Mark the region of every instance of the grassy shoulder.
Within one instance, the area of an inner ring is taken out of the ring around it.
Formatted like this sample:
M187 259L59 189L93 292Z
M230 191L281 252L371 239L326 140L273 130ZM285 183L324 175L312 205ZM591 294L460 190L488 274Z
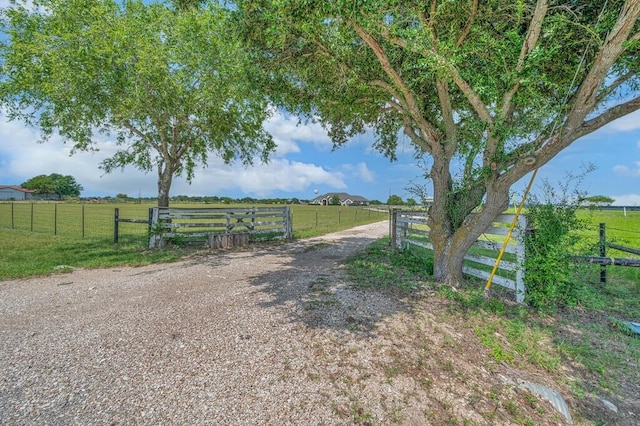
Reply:
M531 377L547 377L551 383L559 383L570 403L574 420L581 419L596 424L607 424L614 419L616 424L632 424L639 412L637 396L640 392L640 337L624 331L624 321L640 321L640 281L627 278L628 274L621 268L609 269L610 284L598 284L599 268L579 269L574 278L580 290L575 306L562 308L553 315L542 315L530 308L513 303L496 289L492 298L483 299L483 283L471 282L459 289L439 286L430 281L432 266L429 253L419 248L398 252L390 251L388 240L384 239L373 244L367 250L352 257L345 265L352 284L360 288L377 289L412 299L415 304L414 312L436 318L445 328L455 323L455 330L469 348L468 352L452 343L458 353L440 353L438 357L454 359L476 360L480 368L495 368L486 365L483 357L488 356L493 366L502 365L512 370L524 372ZM611 402L619 409L616 414L607 408L603 400ZM484 353L482 357L471 348L483 347ZM535 423L535 419L528 421L523 417L523 424Z
M135 240L114 245L112 238L97 238L79 239L72 237L56 236L19 230L3 230L3 236L0 240L0 250L3 254L0 258L0 280L48 274L57 271L64 272L76 267L89 268L107 267L127 265L138 266L160 262L170 262L179 260L189 253L188 249L172 248L161 250L152 250L146 249L143 241Z
M75 235L54 235L42 232L31 232L27 230L4 228L0 241L0 280L29 277L67 271L73 268L96 268L128 265L139 266L154 263L178 261L199 251L206 250L203 245L195 246L173 245L161 250L147 249L147 238L145 233L136 234L130 233L124 235L119 243L115 244L112 236L79 238ZM360 225L376 222L387 218L384 214L376 212L370 215L367 211L356 214L356 210L343 209L350 214L342 212L338 223L338 209L325 209L320 217L325 220L315 227L315 210L301 209L297 214L307 211L309 217L304 222L300 217L294 227L294 238L306 238L347 229Z

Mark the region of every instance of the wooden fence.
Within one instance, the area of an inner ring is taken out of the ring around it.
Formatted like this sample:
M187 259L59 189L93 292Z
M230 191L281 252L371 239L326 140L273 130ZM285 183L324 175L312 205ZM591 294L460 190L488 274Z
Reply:
M263 239L285 239L290 240L292 236L292 226L290 207L273 208L165 208L154 207L151 212L151 217L149 247L162 247L169 239L206 239L209 245L218 248Z
M574 256L573 258L575 261L591 263L601 265L600 276L600 283L607 283L607 275L606 266L615 266L640 267L640 259L628 258L616 258L607 256L607 247L630 254L640 255L640 249L631 248L612 243L606 241L606 223L599 223L599 240L600 256Z
M473 246L466 255L463 270L465 274L482 279L487 280L515 215L509 214L500 216ZM496 274L493 279L493 283L514 291L517 302L523 303L526 290L524 282L524 271L521 266L524 262L525 251L523 233L526 228L526 217L520 216L517 224L505 249L505 253ZM392 245L397 248L407 248L410 244L430 250L434 250L429 238L429 231L426 212L414 212L398 210L394 210L391 214L390 226Z

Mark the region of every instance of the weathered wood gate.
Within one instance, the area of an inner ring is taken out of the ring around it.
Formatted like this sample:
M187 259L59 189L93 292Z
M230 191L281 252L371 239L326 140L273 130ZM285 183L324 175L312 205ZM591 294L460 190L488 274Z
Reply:
M240 245L253 241L272 239L285 239L290 240L292 236L292 221L290 207L265 208L261 207L247 208L164 208L154 207L151 213L149 247L161 247L172 239L206 240L209 245L218 248Z
M515 215L505 214L498 217L491 227L487 229L480 239L476 241L465 257L463 272L468 275L482 279L487 280ZM524 279L524 268L523 268L525 252L524 239L522 235L526 228L526 217L520 215L518 222L505 249L505 253L496 274L493 279L493 283L514 291L517 303L523 303L526 290ZM391 214L390 226L392 245L396 248L406 248L410 245L418 246L433 251L433 246L429 239L429 229L427 223L427 212L417 212L394 210Z

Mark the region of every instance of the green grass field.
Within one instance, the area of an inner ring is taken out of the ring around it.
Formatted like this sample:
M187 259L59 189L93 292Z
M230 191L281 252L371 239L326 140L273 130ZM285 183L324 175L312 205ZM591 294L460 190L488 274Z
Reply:
M0 279L4 279L51 273L57 265L68 265L78 267L99 267L126 264L136 265L160 261L177 260L182 254L175 250L162 253L146 250L145 246L148 230L146 224L120 223L119 244L113 245L114 208L119 208L121 218L136 219L147 219L151 204L133 204L20 203L0 203L0 229L4 235L0 242L0 251L4 254L0 259ZM356 225L387 219L387 213L362 208L329 206L292 205L294 238L303 238L348 228ZM588 223L583 233L585 246L595 247L598 240L599 222L607 223L607 241L636 249L640 248L640 211L624 212L617 211L580 210L580 217ZM612 280L619 278L640 282L640 268L613 267L608 269ZM233 207L229 205L172 204L177 207ZM611 249L607 254L616 257L637 257Z
M4 236L0 240L0 280L5 279L52 273L55 267L62 265L77 267L103 267L127 264L138 265L155 262L177 260L188 251L175 249L160 251L146 249L148 230L147 224L120 223L119 243L114 245L114 209L118 207L120 217L130 219L147 219L152 204L87 204L63 203L0 203L0 230ZM292 205L293 229L295 239L309 237L386 219L388 212L352 207ZM223 204L172 204L176 207L239 207Z

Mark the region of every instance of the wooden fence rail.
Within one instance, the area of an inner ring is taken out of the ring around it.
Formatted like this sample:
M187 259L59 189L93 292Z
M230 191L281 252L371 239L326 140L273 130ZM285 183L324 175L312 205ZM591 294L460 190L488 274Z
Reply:
M467 253L463 270L465 274L485 280L489 277L490 271L493 266L507 234L514 215L506 214L500 216ZM514 291L517 302L523 304L526 291L524 281L524 271L521 266L524 262L525 251L524 240L521 236L526 228L526 217L520 216L518 220L518 224L505 248L506 255L501 262L497 274L493 279L493 283ZM426 212L414 212L398 210L394 210L391 214L390 226L392 245L397 248L405 248L412 244L433 251L433 246L429 239L429 231Z
M599 223L599 238L600 256L572 256L573 260L577 262L583 262L601 265L600 272L600 283L607 283L607 271L606 266L640 267L640 259L624 258L615 258L607 255L607 248L611 248L620 251L633 254L640 255L640 250L622 246L616 244L610 243L606 241L606 223Z
M272 208L163 208L154 207L151 213L151 218L149 247L160 247L164 245L167 239L178 238L187 238L192 239L203 238L219 247L226 246L218 237L224 235L247 234L254 240L261 236L273 239L285 239L290 240L292 236L292 223L290 207ZM224 241L244 241L248 239L237 238L224 238Z

